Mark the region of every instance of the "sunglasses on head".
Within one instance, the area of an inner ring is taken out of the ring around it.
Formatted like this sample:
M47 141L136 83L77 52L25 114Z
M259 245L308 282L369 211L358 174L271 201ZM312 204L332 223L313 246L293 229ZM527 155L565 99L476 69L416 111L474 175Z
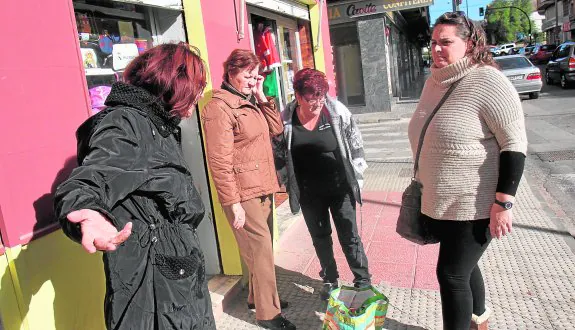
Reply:
M443 15L445 15L449 18L454 19L452 18L456 18L463 17L470 32L470 35L473 31L473 24L471 21L463 11L457 11L455 12L448 12Z

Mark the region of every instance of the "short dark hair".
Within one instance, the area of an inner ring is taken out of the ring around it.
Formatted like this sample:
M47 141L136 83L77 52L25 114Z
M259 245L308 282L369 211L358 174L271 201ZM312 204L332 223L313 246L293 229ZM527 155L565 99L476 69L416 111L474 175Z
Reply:
M159 98L173 115L181 118L189 116L190 110L196 103L206 85L207 74L198 49L183 42L175 44L163 44L152 48L135 58L127 67L123 76L126 83L143 88Z
M437 18L434 26L441 25L447 25L456 26L458 35L462 40L466 41L470 40L474 46L469 51L467 55L474 64L484 65L497 67L492 55L487 45L487 40L486 35L482 27L466 16L465 14L457 12L447 12Z
M326 95L329 89L329 85L326 77L324 73L315 69L309 68L304 68L296 73L293 79L293 88L297 94L303 96L303 95L322 96Z

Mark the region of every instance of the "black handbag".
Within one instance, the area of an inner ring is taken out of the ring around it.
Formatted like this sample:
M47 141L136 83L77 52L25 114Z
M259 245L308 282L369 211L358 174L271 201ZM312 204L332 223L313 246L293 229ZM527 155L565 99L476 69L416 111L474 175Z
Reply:
M428 221L421 215L421 198L422 194L421 190L422 186L416 179L416 175L418 168L420 155L426 131L430 123L434 116L447 99L460 81L453 83L437 105L426 121L422 129L419 140L417 152L414 161L414 167L412 180L410 184L403 192L400 211L396 226L396 232L404 238L410 241L421 245L438 243L440 241L430 233Z

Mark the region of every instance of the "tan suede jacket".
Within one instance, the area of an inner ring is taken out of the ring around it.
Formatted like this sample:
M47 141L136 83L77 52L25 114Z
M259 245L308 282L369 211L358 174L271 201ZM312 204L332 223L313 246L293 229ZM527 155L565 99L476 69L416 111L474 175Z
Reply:
M283 133L283 125L280 113L277 109L273 98L268 98L268 102L255 106L242 98L222 89L214 89L213 97L204 108L201 116L205 137L208 163L221 205L225 206L277 192L279 188L270 138Z

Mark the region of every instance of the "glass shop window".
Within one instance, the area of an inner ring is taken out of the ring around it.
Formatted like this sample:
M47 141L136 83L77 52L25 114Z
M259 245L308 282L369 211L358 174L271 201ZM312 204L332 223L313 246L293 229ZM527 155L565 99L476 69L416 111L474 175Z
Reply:
M108 0L74 0L73 2L80 46L93 113L100 111L104 106L104 102L114 82L121 80L124 70L133 59L148 49L160 43L186 41L183 17L181 11Z

